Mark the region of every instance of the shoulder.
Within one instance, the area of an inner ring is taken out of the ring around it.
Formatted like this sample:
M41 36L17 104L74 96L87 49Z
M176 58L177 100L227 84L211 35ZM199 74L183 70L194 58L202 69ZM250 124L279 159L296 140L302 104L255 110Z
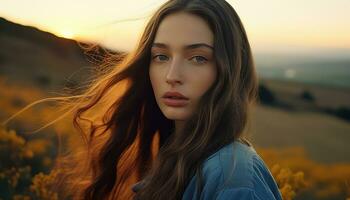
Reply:
M237 141L223 147L207 158L203 164L203 181L204 183L203 192L200 199L212 199L216 197L220 199L226 199L226 197L247 197L243 199L281 199L281 197L277 185L265 163L257 153L253 147ZM196 186L195 175L190 182L184 194L188 196L190 192L187 190L193 190Z
M228 184L232 186L253 187L252 179L253 171L253 166L255 163L254 157L258 155L257 154L254 148L237 141L223 147L213 154L207 158L203 164L203 170L205 177L216 175L222 175L222 177L230 177Z

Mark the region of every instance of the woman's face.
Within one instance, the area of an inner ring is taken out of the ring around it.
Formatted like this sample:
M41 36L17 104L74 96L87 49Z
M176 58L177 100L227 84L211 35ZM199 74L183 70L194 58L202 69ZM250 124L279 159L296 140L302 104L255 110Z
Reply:
M213 49L213 41L214 37L212 32L206 22L198 16L182 12L169 15L162 20L157 31L151 50L152 54L149 71L149 75L156 100L158 105L162 112L168 119L175 120L187 120L193 113L201 97L210 87L215 82L217 73L216 68ZM187 99L174 99L175 97L163 98L167 92L176 92L182 94Z

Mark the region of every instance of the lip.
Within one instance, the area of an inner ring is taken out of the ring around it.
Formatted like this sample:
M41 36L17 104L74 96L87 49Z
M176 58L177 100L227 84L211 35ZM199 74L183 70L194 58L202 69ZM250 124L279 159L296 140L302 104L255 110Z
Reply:
M163 100L164 104L168 105L166 106L178 107L182 107L188 104L188 99L173 99L165 97L163 97Z
M188 104L189 98L188 98L182 94L178 92L166 92L163 96L162 98L165 105L166 104L167 106L178 107L182 107ZM170 98L172 97L176 97L179 99Z
M183 99L187 99L188 101L188 97L187 97L180 93L175 91L170 91L166 92L163 96L163 98L166 97L177 97Z

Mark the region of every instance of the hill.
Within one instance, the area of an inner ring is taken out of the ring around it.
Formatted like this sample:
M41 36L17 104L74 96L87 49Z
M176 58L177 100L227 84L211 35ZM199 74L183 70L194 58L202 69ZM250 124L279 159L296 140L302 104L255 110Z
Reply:
M107 53L119 53L106 49L101 46L94 44L90 44L69 39L62 38L48 32L43 31L31 26L25 26L11 22L3 18L0 18L0 41L1 45L0 52L0 75L6 77L10 80L24 84L30 84L41 88L48 91L52 91L66 86L75 85L85 80L91 75L94 66L98 64L102 60L101 57ZM93 49L86 50L86 47L94 45Z

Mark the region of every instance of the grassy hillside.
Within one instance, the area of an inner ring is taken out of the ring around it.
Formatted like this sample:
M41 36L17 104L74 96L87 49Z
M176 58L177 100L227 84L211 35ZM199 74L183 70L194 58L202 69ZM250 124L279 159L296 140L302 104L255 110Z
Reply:
M28 26L24 26L10 22L3 18L0 18L0 41L1 45L0 52L0 75L9 79L9 80L26 84L31 84L47 91L51 91L59 89L65 86L75 85L87 79L90 75L94 73L94 66L100 62L99 57L105 54L105 48L97 45L95 48L88 51L85 47L93 44L88 44L68 39L58 37L50 33L42 31L36 28ZM90 53L96 54L90 57ZM108 52L112 52L110 49Z

